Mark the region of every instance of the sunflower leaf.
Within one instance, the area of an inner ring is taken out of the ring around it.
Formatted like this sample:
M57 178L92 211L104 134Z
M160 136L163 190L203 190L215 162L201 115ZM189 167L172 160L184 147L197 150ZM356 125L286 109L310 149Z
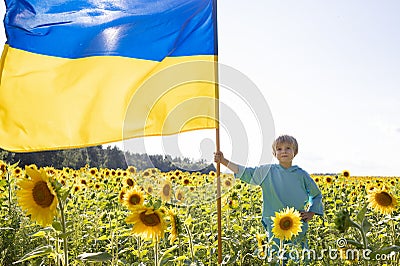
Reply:
M243 229L240 225L236 224L235 224L232 226L233 230L238 231L242 231Z
M157 199L153 206L155 210L159 209L161 207L162 201L159 199Z
M20 263L28 260L46 255L53 253L53 249L52 246L48 245L44 246L41 246L26 254L19 260L12 263L15 264Z
M46 233L43 231L39 231L35 233L29 236L33 237L42 237L46 236Z
M74 231L70 231L68 232L64 233L66 234L61 234L57 235L57 237L62 238L70 236L73 232L74 234Z
M164 252L160 259L160 265L163 265L170 261L170 259L172 256L170 253L174 250L180 246L177 245L175 245L173 246Z
M72 186L68 189L64 188L60 189L60 200L65 203L73 187Z
M172 261L180 261L188 259L188 257L184 255L182 255L177 257Z
M364 233L367 233L370 229L372 226L372 224L366 219L364 219L362 223L362 226Z
M107 235L103 235L98 238L96 239L100 241L101 240L108 240L109 238L109 236Z
M77 256L77 259L82 261L97 262L101 262L108 261L112 259L112 256L107 252L98 252L96 253L84 253Z
M383 247L379 249L372 252L369 256L371 258L375 258L380 257L376 255L379 254L392 254L392 252L394 253L393 258L395 258L396 254L396 253L400 252L400 246L394 245L391 246Z
M62 230L62 226L60 222L59 221L55 221L52 223L52 227L57 231L61 232Z
M360 211L357 215L356 220L360 223L358 224L362 224L367 210L367 206L368 206L366 203L365 205Z
M347 243L352 245L358 248L362 248L363 246L361 243L356 240L352 239L350 239L346 238L346 241Z
M184 222L185 225L189 226L193 223L194 219L192 218L190 214L189 215Z

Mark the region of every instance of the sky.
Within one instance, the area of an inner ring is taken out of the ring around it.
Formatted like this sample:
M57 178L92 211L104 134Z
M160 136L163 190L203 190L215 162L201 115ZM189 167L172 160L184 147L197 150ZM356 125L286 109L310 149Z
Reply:
M235 70L235 76L240 78L236 88L221 88L220 103L224 107L221 114L221 149L227 158L244 165L255 166L264 163L276 163L271 154L271 142L277 135L286 134L294 136L299 144L299 152L293 163L310 173L338 173L348 169L353 176L400 176L400 161L398 155L400 148L400 15L400 0L361 0L309 1L287 0L283 1L251 0L245 2L236 0L218 0L218 33L219 61L221 65L221 80L233 79L230 70ZM215 131L199 131L172 137L179 147L178 154L195 159L205 159L211 162L215 144ZM138 146L136 151L157 154L169 153L169 149L164 147L168 140L151 137L132 141L132 145L126 143L112 143L126 150L128 146ZM0 33L0 42L5 43L4 26ZM4 17L5 7L3 2L0 16ZM254 96L259 100L256 104L259 109L254 108Z

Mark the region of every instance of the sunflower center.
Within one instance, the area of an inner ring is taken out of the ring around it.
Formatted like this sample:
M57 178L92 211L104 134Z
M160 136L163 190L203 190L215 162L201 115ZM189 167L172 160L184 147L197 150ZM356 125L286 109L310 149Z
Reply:
M146 214L146 212L142 212L140 215L140 220L147 226L156 226L160 224L161 222L160 218L157 214L153 213L149 214Z
M127 179L127 185L129 186L133 186L134 184L133 180L131 179Z
M293 222L291 218L289 217L285 217L280 220L279 225L282 230L289 230L292 226Z
M139 195L135 194L131 196L129 201L130 201L131 204L135 205L139 204L140 200L141 199Z
M119 196L120 199L122 200L124 197L125 193L126 192L122 191Z
M135 168L131 167L133 168L129 168L129 172L131 173L135 173L136 172Z
M33 198L36 203L37 204L42 207L44 208L49 207L52 203L54 199L54 195L52 194L51 193L48 187L46 182L42 181L36 183L32 191Z
M381 193L377 193L375 197L376 202L381 206L388 206L392 204L392 197L386 192L379 192Z
M167 196L170 194L170 186L169 185L165 185L163 188L163 193L166 197Z

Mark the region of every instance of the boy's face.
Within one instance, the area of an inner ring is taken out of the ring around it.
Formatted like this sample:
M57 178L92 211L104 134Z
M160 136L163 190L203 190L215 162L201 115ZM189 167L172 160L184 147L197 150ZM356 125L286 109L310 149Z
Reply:
M295 156L294 148L292 144L288 143L278 143L276 146L276 153L275 155L281 165L287 165L291 166L292 161Z

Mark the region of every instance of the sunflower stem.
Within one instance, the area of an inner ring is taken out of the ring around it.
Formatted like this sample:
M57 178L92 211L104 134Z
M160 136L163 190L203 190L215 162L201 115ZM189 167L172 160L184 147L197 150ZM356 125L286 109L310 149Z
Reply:
M138 250L138 255L139 261L140 263L142 259L141 256L141 246L142 246L141 242L141 238L139 237L136 238L137 242Z
M283 241L284 240L280 239L280 248L279 253L283 252ZM284 257L280 258L280 262L281 266L285 265L284 264L284 262L283 258Z
M184 224L185 228L186 229L189 236L189 244L190 250L192 261L193 263L194 261L194 256L193 243L193 239L192 234L189 228L186 224Z
M360 224L353 222L354 226L360 231L362 238L364 251L365 250L368 248L368 244L366 234L364 231L363 227ZM368 264L366 260L363 261L365 266L368 266Z
M12 207L12 193L11 189L12 190L10 174L9 173L7 168L6 176L7 176L6 180L7 178L8 188L8 196L9 210L9 214L11 217Z
M396 236L395 223L393 219L392 220L392 215L389 215L390 220L391 230L392 245L396 245Z
M158 256L158 237L157 237L154 239L152 240L155 241L154 246L154 260L155 266L158 266L159 265Z
M62 233L63 231L62 237L63 241L64 253L64 266L68 266L68 247L66 231L66 223L65 219L64 206L61 200L59 200L59 206L61 215Z

